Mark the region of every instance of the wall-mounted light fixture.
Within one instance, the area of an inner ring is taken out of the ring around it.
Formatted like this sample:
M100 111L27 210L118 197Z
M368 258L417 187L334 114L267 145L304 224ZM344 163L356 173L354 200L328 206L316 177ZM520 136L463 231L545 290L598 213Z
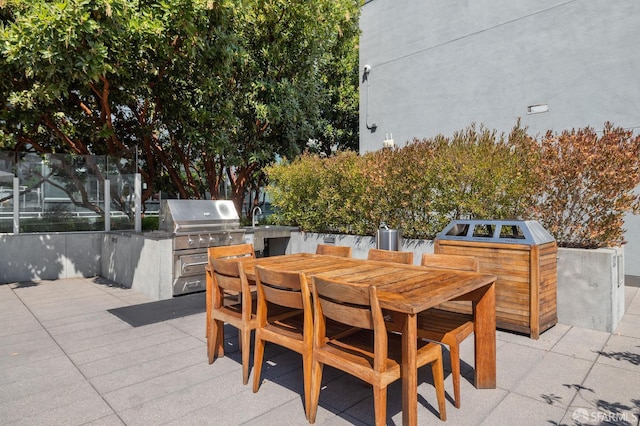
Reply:
M535 105L531 105L527 107L527 114L535 114L542 113L550 111L549 110L548 104L537 104Z
M383 148L385 149L389 149L394 148L395 144L392 134L387 134L386 133L385 138L383 141Z
M374 122L369 125L369 115L368 111L369 97L369 74L371 70L371 65L366 64L363 68L362 82L365 83L366 81L366 102L365 107L366 111L365 116L365 122L366 128L372 132L375 132L377 128L377 124Z

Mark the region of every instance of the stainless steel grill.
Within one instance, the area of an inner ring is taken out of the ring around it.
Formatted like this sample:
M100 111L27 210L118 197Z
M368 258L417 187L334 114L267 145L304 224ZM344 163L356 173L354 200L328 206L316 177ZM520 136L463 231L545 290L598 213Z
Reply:
M238 244L243 243L245 238L244 230L240 228L238 214L232 201L226 200L163 200L160 211L159 230L173 234L173 296L205 290L205 267L208 261L207 249L211 247Z

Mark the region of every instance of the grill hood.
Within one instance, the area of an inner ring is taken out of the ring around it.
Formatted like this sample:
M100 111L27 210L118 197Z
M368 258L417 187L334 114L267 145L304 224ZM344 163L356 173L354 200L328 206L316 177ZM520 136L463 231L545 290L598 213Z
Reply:
M159 229L162 230L175 233L182 233L204 231L219 231L239 229L239 216L232 201L230 200L188 200L170 199L172 200L162 200L159 221Z

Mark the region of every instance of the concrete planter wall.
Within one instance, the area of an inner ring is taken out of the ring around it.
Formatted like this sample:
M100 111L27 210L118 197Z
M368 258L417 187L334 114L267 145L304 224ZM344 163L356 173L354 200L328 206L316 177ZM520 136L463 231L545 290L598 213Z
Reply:
M558 252L558 322L565 324L602 331L611 332L615 331L624 313L624 252L622 247L592 250L561 248Z
M170 240L154 241L139 234L77 233L61 233L57 234L34 234L0 235L0 283L80 277L104 276L126 287L133 288L158 299L165 299L171 295L159 294L162 280L171 279L171 265L166 262L159 262L159 253L170 251ZM558 253L558 274L557 305L559 323L609 332L615 331L624 311L624 253L622 248L588 250L559 248ZM369 248L375 247L375 238L371 236L361 236L292 232L286 253L314 252L318 243L328 243L351 246L355 258L366 258ZM433 253L434 248L433 241L404 239L402 249L415 252L414 263L419 264L422 253Z
M314 253L316 249L317 244L330 244L351 246L353 251L353 257L365 259L370 248L376 248L375 236L365 236L334 234L313 233L305 232L292 232L287 253L296 253L303 252ZM422 253L433 253L433 241L429 240L425 240L403 239L402 251L414 251L414 263L419 265Z

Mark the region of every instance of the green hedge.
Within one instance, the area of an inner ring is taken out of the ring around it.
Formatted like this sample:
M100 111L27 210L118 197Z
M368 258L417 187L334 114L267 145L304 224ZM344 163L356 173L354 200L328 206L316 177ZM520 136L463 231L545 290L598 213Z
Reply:
M90 218L60 216L46 215L41 218L20 219L20 233L35 233L58 232L73 232L96 231L105 231L104 217L89 219ZM111 230L131 230L134 226L132 221L126 218L111 218Z
M401 149L383 150L359 156L352 152L343 152L328 158L305 154L290 162L286 161L268 168L270 198L278 212L273 219L274 223L296 225L307 231L373 235L382 220L393 228L402 229L406 238L432 238L452 220L461 218L538 220L555 236L560 246L595 247L623 244L623 221L625 212L640 212L639 196L632 191L639 183L640 137L634 137L631 132L606 124L601 133L588 128L563 132L557 135L550 132L538 141L518 125L507 135L479 126L472 125L450 137L440 136L434 138L414 141Z

